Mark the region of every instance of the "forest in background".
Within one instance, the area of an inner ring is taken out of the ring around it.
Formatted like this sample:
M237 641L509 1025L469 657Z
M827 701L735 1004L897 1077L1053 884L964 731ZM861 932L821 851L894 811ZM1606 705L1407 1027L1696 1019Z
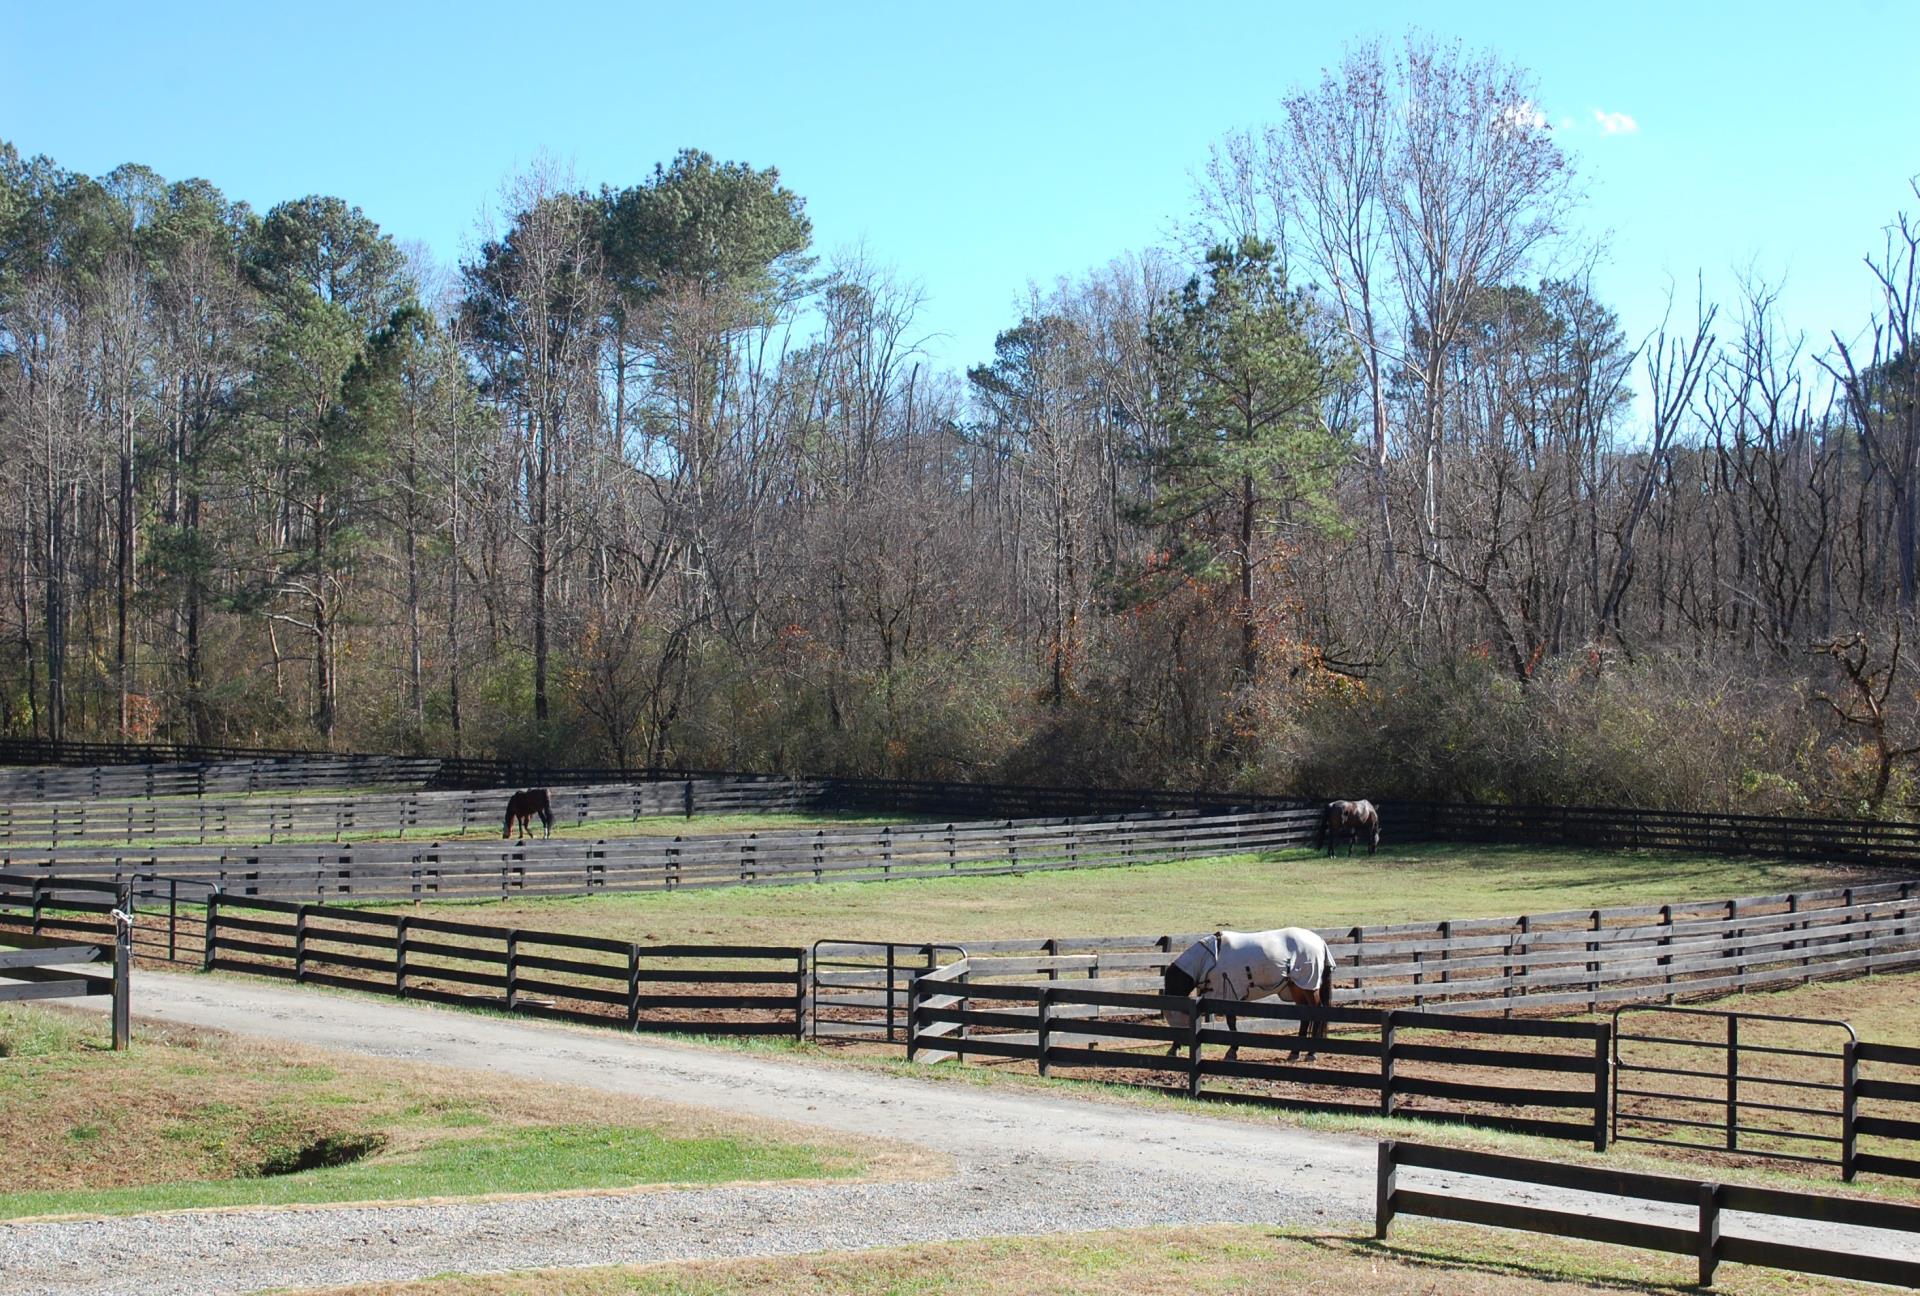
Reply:
M1496 56L1420 37L1359 47L1197 163L1188 239L1032 288L983 362L959 375L929 364L912 273L815 249L803 199L766 168L685 151L628 186L586 190L549 165L512 178L471 259L445 270L381 230L345 195L295 198L258 213L203 179L170 180L134 163L94 178L0 147L0 734L513 756L532 761L1842 813L1912 815L1920 728L1912 634L1920 497L1920 232L1892 193L1884 244L1860 250L1877 311L1813 337L1785 330L1763 281L1723 303L1682 296L1653 336L1630 338L1592 288L1577 169L1540 113L1530 76Z

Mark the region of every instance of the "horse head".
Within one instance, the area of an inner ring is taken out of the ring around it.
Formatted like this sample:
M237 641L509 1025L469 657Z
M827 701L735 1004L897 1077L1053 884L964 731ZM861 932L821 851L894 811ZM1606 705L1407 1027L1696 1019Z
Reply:
M1218 961L1218 938L1217 934L1192 944L1163 971L1164 993L1169 997L1186 999L1197 995L1203 997L1210 992L1214 971ZM1174 1029L1186 1029L1192 1024L1193 1014L1170 1006L1165 1011L1166 1020Z

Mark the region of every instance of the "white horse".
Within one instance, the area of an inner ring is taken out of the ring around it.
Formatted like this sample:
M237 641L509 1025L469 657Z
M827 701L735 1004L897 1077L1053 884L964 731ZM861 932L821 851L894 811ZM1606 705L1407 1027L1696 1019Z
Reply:
M1256 933L1221 931L1192 944L1164 970L1165 994L1176 997L1199 997L1249 1002L1278 996L1295 1004L1326 1007L1331 1004L1331 984L1334 960L1325 941L1309 929L1291 927ZM1165 1013L1168 1024L1179 1030L1191 1026L1193 1014L1171 1007ZM1228 1025L1235 1038L1227 1056L1230 1061L1238 1055L1237 1019L1229 1012ZM1325 1038L1326 1022L1311 1023L1313 1039ZM1300 1037L1309 1036L1309 1022L1301 1020ZM1297 1047L1289 1059L1298 1057Z

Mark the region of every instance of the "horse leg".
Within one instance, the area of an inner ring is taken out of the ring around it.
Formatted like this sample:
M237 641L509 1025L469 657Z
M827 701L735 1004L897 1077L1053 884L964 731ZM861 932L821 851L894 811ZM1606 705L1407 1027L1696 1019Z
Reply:
M1318 1029L1318 1024L1303 1016L1298 1026L1295 1049L1289 1056L1289 1061L1298 1060L1301 1041L1308 1041L1313 1030ZM1318 998L1312 991L1296 990L1294 1002L1303 1007L1318 1007ZM1309 1045L1307 1059L1310 1062L1317 1060L1317 1051Z
M1236 1059L1238 1050L1237 1018L1229 1012L1227 1018L1231 1039L1230 1047L1225 1060L1232 1061Z

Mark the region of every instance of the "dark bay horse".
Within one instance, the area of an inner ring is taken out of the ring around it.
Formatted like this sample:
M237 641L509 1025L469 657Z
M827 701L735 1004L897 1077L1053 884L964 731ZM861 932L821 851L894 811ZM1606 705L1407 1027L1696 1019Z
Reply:
M507 805L502 834L503 839L510 837L516 820L519 824L520 832L523 837L529 834L531 818L537 814L542 821L546 837L550 837L554 820L548 790L542 788L519 791L512 795Z
M1356 837L1363 833L1367 836L1370 856L1376 852L1381 834L1379 814L1375 806L1368 800L1347 801L1338 800L1328 803L1323 816L1322 831L1327 854L1334 854L1338 833L1345 832L1350 856Z
M1301 1006L1330 1007L1334 960L1324 940L1312 930L1291 927L1255 933L1220 931L1191 945L1163 971L1165 994L1250 1002L1276 996ZM1169 1025L1179 1030L1192 1025L1192 1013L1169 1007L1165 1014ZM1227 1055L1229 1061L1238 1055L1237 1019L1230 1011L1226 1019L1235 1039ZM1311 1023L1312 1039L1324 1039L1328 1030L1325 1021ZM1310 1035L1310 1023L1302 1019L1298 1033L1303 1040ZM1317 1050L1309 1052L1309 1061L1317 1057ZM1298 1058L1297 1047L1289 1059Z

